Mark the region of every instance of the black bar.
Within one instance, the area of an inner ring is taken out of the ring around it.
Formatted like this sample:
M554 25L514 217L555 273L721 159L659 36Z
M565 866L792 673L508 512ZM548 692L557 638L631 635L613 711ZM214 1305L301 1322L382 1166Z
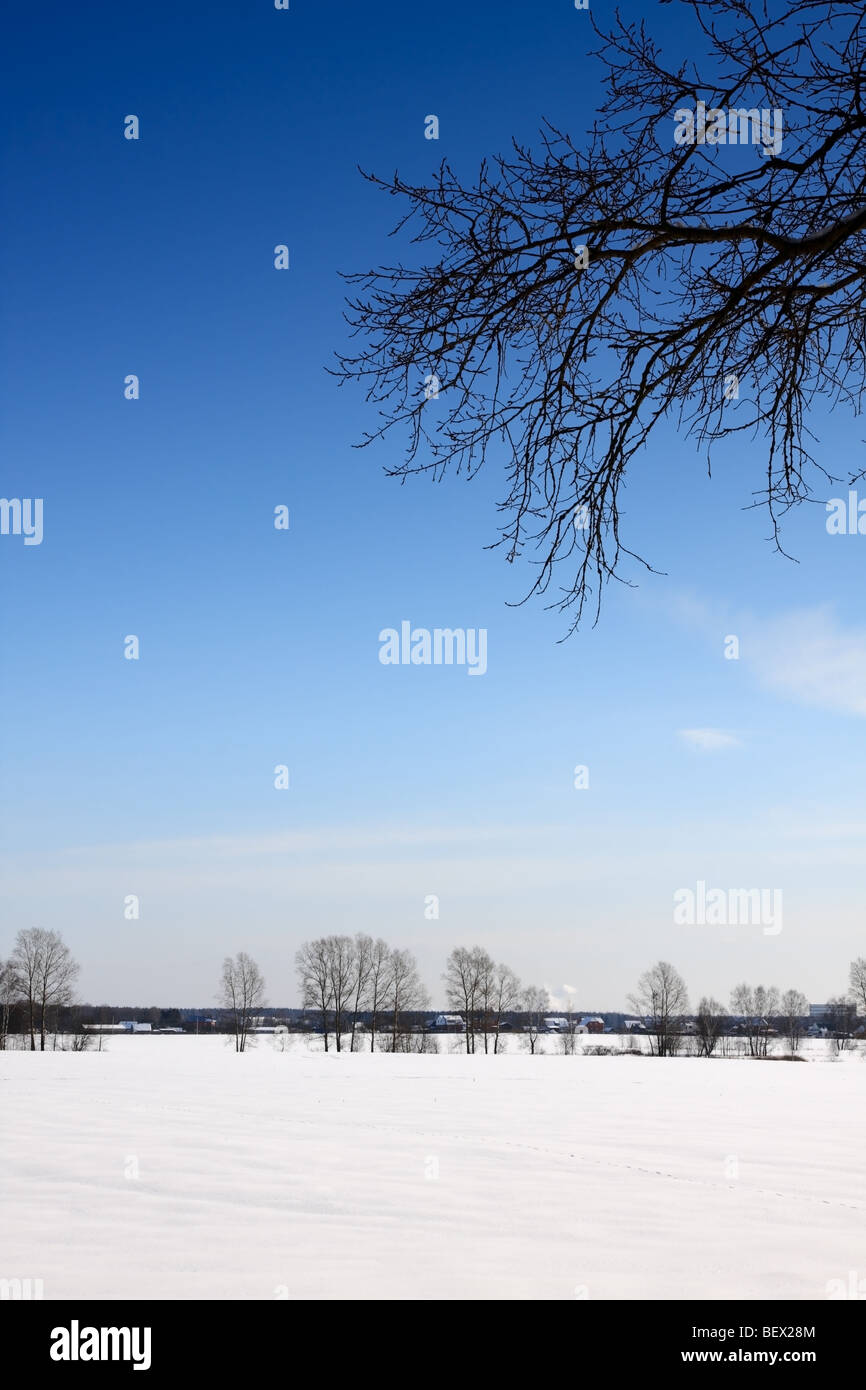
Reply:
M420 1303L403 1301L394 1334L406 1349L418 1340L430 1349L421 1361L401 1359L400 1377L416 1379L430 1354L445 1375L457 1369L467 1333L478 1348L484 1347L484 1376L515 1370L511 1357L530 1352L538 1373L570 1378L572 1370L594 1364L610 1379L622 1371L642 1374L650 1385L659 1374L677 1368L687 1378L713 1368L730 1373L754 1369L770 1374L804 1368L822 1376L855 1366L862 1346L863 1310L851 1301L825 1302L614 1301L532 1302L527 1313L515 1311L514 1301ZM33 1379L62 1383L71 1377L132 1376L137 1383L149 1376L174 1386L177 1375L239 1377L244 1384L264 1366L293 1377L303 1373L307 1354L320 1355L303 1333L307 1318L328 1317L327 1307L299 1309L283 1301L253 1302L72 1301L7 1303L6 1337L14 1343ZM327 1354L332 1374L353 1377L360 1367L341 1355L351 1344L354 1301L340 1301L339 1333ZM386 1364L384 1333L369 1333L369 1308L356 1314L364 1318L367 1372ZM87 1360L92 1350L111 1358L115 1350L128 1359ZM559 1340L547 1347L538 1339L553 1335ZM118 1329L118 1336L102 1337L101 1329ZM502 1322L502 1339L489 1335Z

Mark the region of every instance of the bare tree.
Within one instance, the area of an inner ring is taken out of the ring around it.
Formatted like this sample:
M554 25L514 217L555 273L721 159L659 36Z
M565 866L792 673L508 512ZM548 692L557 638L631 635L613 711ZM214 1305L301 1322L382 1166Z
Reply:
M456 947L447 958L445 976L446 995L449 1005L463 1014L465 1021L465 1045L467 1053L475 1052L475 1033L481 975L481 967L486 954L480 947L468 948Z
M316 1009L319 1013L324 1040L325 1051L329 1051L329 1029L333 995L333 981L328 938L320 938L303 944L296 953L295 965L302 1007Z
M808 1014L808 1001L803 993L795 989L788 989L783 994L781 1000L781 1013L792 1055L798 1051L801 1043L803 1032L803 1020Z
M514 971L500 962L495 968L492 999L494 1026L494 1054L498 1053L500 1045L500 1034L504 1015L516 1008L520 997L521 986L518 978Z
M579 1021L573 1007L573 998L569 994L567 1010L565 1017L565 1028L559 1036L559 1047L563 1055L571 1056L576 1054L576 1040Z
M427 993L420 979L414 954L407 950L394 950L391 954L390 967L387 985L387 1004L391 1021L391 1051L396 1053L398 1035L403 1031L407 1023L407 1015L423 1009L428 1001Z
M359 932L353 942L354 962L354 997L352 1005L352 1015L350 1039L350 1051L355 1052L356 1034L359 1011L366 1005L367 993L372 968L374 943L372 937Z
M50 1010L70 1005L74 998L74 983L80 971L80 966L74 959L59 933L50 931L43 934L39 978L40 1050L44 1051L46 1028Z
M833 1049L838 1053L851 1050L853 1046L852 1034L856 1025L856 1005L844 996L835 996L828 1001L827 1025L830 1031L830 1039Z
M477 1000L478 1006L478 1027L483 1037L484 1052L488 1053L490 1032L495 1029L496 967L492 957L483 948L475 947L474 951L478 976Z
M236 1052L245 1052L252 1012L264 1003L265 981L255 961L245 952L239 952L234 959L226 957L223 963L220 995L222 1006L231 1011L233 1020Z
M540 987L529 985L523 992L520 999L520 1006L527 1016L527 1034L531 1055L534 1055L537 1041L543 1025L543 1020L548 1004L548 992Z
M849 973L849 991L858 1011L866 1016L866 957L860 957L851 962Z
M866 244L862 170L866 146L862 67L866 15L857 0L681 0L699 26L704 52L670 67L645 25L615 16L595 55L604 73L608 94L584 143L546 124L536 152L515 140L510 154L483 162L476 180L464 183L445 161L424 185L365 175L402 205L396 231L430 248L424 265L397 263L346 277L353 290L346 318L363 345L340 358L339 377L364 382L382 423L362 441L368 444L395 426L408 437L406 458L391 474L476 472L500 446L507 478L498 544L512 563L530 546L539 558L530 594L547 590L559 561L567 569L556 607L576 607L575 624L594 589L596 613L604 580L619 574L623 557L641 560L620 538L619 494L630 463L671 420L709 457L719 440L755 439L756 505L767 504L777 546L779 517L829 476L811 454L807 415L818 399L857 411L864 391ZM726 143L752 143L751 158L727 153Z
M756 1055L756 1022L753 992L752 988L745 982L741 982L732 990L731 999L731 1005L732 1013L740 1019L740 1026L748 1041L750 1055Z
M715 1052L720 1035L725 1014L723 1007L715 998L705 996L699 1001L696 1020L699 1054L709 1058Z
M371 954L373 947L369 937L357 936L355 940L345 935L334 934L305 943L296 954L296 971L304 1007L313 1007L319 1012L326 1051L329 1050L330 1025L332 1016L336 1051L342 1051L342 1040L347 1024L347 1015L351 1014L351 1046L353 1050L360 999L369 982L372 967Z
M13 961L0 961L0 1050L6 1050L11 1012L15 1004L22 998L23 992L22 984Z
M20 980L24 998L27 1002L31 1050L36 1050L35 1038L36 1020L38 1015L40 1051L44 1051L48 1017L50 1009L72 1003L74 995L74 982L80 968L71 955L60 934L40 928L32 928L19 931L11 959L13 967Z
M743 981L732 993L732 1011L742 1017L742 1023L748 1041L750 1055L754 1057L766 1058L768 1050L768 1043L772 1017L778 1014L780 1006L779 992L774 986L766 987L760 984L753 988Z
M331 1004L334 1014L335 1045L338 1052L342 1051L342 1036L345 1029L345 1016L350 1007L355 994L356 984L356 973L358 964L355 945L350 937L343 935L333 935L326 938L331 979Z
M688 998L686 984L674 967L668 962L660 961L640 976L636 993L629 996L629 1001L635 1012L645 1018L651 1038L651 1049L659 1056L673 1056L678 1052L682 1036L681 1029L682 1017L688 1009Z
M368 1001L371 1014L370 1033L370 1051L374 1051L379 1014L387 995L392 968L392 950L381 938L377 938L372 945L370 955L370 967L368 979Z
M20 983L23 998L26 1002L31 1051L36 1051L36 1016L41 955L41 929L32 928L19 931L13 951L10 963Z

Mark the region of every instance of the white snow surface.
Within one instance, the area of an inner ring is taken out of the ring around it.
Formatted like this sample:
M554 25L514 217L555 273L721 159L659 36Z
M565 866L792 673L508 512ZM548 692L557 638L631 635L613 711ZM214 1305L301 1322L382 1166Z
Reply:
M866 1277L866 1066L862 1055L803 1063L575 1056L325 1054L298 1037L282 1052L273 1038L260 1036L253 1051L237 1056L221 1037L110 1037L102 1052L0 1052L3 1196L0 1278L43 1279L45 1298L188 1299L537 1299L826 1298L829 1281Z

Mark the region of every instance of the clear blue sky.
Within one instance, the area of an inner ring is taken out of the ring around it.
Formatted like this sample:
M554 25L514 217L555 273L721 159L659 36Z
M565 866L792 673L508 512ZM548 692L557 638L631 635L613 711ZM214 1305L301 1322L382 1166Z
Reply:
M324 370L346 341L340 272L395 260L406 247L387 240L398 207L362 181L355 166L423 178L444 155L466 176L514 136L531 141L544 115L578 135L592 123L599 91L587 16L565 1L424 8L295 0L287 13L262 0L192 6L18 6L7 54L3 102L3 495L44 498L44 543L1 535L3 953L22 925L60 929L82 963L82 998L143 1004L208 1003L225 953L246 947L262 962L272 1003L296 1003L292 955L304 936L369 929L416 951L436 1002L443 960L453 945L477 941L561 998L568 984L583 1007L621 1008L640 970L661 955L678 964L693 993L726 994L740 977L802 987L813 1000L845 988L848 960L866 950L859 902L866 847L864 728L866 677L862 584L866 537L828 537L822 506L801 508L784 530L795 565L773 553L764 515L742 509L762 480L761 450L721 453L711 483L694 448L668 432L636 463L626 499L626 541L666 573L608 591L601 624L562 644L564 619L536 602L514 609L530 578L484 546L495 538L502 473L401 487L382 476L401 441L360 452L352 447L372 418L359 390L338 387ZM488 673L474 680L461 668L382 667L377 634L406 618L415 625L488 629ZM784 931L674 926L671 895L702 878L713 886L784 889ZM817 453L842 473L862 458L862 423L816 413ZM638 8L672 48L684 42L676 6ZM726 634L741 636L741 660L723 659ZM291 270L274 270L275 244L290 246ZM573 789L574 764L590 766L590 789ZM124 400L126 374L140 376L141 400ZM140 661L123 659L125 635L140 637ZM290 531L273 530L276 505L290 507ZM440 141L423 139L428 113L440 116ZM140 140L122 138L128 113L140 116ZM290 790L273 788L276 764L290 767ZM124 919L126 895L140 896L140 920ZM424 918L426 895L440 896L439 920Z

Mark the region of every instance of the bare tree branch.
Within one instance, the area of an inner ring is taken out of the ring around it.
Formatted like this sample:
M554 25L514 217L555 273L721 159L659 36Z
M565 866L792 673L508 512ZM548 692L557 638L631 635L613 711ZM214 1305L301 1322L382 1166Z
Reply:
M814 450L806 416L816 403L860 411L866 370L863 300L866 277L866 111L862 79L866 12L859 0L678 0L692 13L704 39L705 61L668 66L645 26L616 18L595 55L607 70L607 97L584 144L546 123L537 153L514 141L511 153L483 163L475 183L465 184L445 161L427 186L364 176L406 205L394 234L407 230L431 259L418 267L399 264L345 277L354 288L345 317L362 346L340 357L339 377L362 381L381 418L364 445L397 428L408 435L405 459L391 473L475 474L491 454L506 461L499 541L510 562L530 551L539 570L527 596L546 592L563 561L567 578L550 606L571 610L573 631L590 599L597 619L603 585L634 555L620 535L620 498L630 462L639 454L659 471L658 426L667 420L711 459L714 445L741 437L751 443L761 472L749 504L767 506L776 547L784 511L809 497L817 480L838 480ZM688 112L695 112L694 143L677 142Z

